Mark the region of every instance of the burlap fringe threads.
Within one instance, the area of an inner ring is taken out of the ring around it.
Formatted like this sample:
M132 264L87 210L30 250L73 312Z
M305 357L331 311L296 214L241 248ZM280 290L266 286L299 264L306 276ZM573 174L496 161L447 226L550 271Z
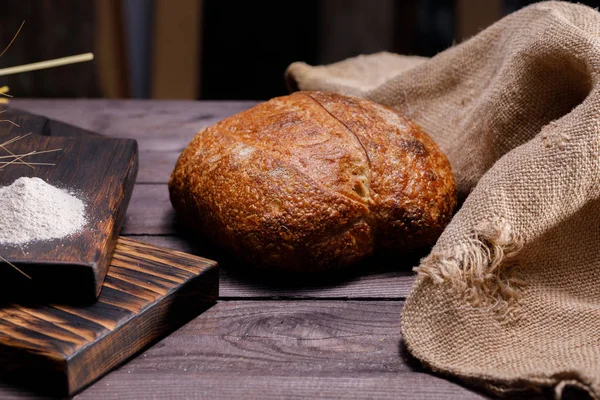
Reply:
M519 301L521 297L521 290L527 284L519 277L518 266L515 257L523 246L523 241L514 231L511 225L503 217L495 217L476 226L471 235L462 243L451 248L434 249L431 254L422 260L419 267L414 269L419 275L432 280L433 284L445 285L448 293L473 307L488 309L492 311L499 321L504 323L517 321L520 315Z

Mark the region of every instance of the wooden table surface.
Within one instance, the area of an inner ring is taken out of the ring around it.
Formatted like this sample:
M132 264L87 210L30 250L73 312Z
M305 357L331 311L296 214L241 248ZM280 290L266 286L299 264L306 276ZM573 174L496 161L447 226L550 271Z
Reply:
M122 234L143 241L215 259L221 263L220 299L217 305L77 395L76 399L215 399L246 398L266 399L293 398L395 399L402 398L427 399L478 399L486 397L459 384L428 372L409 356L402 343L400 329L400 314L414 278L411 269L415 259L398 259L395 265L375 260L366 263L360 273L354 273L320 284L313 282L287 282L284 277L268 277L255 274L247 267L236 265L216 250L205 246L177 224L168 198L167 181L177 157L198 130L223 118L248 108L256 103L237 101L218 102L71 100L14 100L12 106L68 123L109 136L137 139L140 151L140 169ZM37 398L33 393L0 383L0 399Z

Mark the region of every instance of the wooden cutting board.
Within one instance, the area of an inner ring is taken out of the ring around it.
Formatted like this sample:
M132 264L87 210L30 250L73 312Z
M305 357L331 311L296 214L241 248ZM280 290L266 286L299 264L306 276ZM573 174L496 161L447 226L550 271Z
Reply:
M0 255L33 278L28 279L6 263L0 263L0 293L7 298L36 296L40 299L68 302L89 302L96 299L100 290L124 220L125 213L133 188L138 168L138 157L137 144L134 140L106 138L78 128L13 109L1 114L0 119L13 122L0 122L0 144L16 137L31 134L0 149L2 155L27 153L33 151L60 149L60 151L29 156L26 161L56 164L52 166L7 165L0 170L0 186L10 185L19 177L38 177L53 185L77 193L86 205L87 224L81 231L67 238L34 242L24 245L0 245Z
M138 242L130 239L120 238L98 301L91 306L40 305L7 304L0 306L0 375L3 379L40 392L58 395L72 395L160 338L174 330L215 303L218 295L218 267L216 262L187 254Z

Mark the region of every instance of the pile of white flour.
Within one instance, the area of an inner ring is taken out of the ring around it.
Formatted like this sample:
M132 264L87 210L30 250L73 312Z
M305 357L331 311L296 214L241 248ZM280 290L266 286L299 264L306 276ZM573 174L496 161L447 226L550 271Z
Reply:
M64 190L55 187L38 178L21 177L10 185L0 188L0 244L24 244L29 242L62 238L80 230L86 224L85 205L81 200Z

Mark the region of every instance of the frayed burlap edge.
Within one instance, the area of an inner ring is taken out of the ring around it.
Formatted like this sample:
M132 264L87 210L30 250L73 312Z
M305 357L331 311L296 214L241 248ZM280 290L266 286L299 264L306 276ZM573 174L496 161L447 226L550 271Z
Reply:
M503 217L495 217L490 220L481 223L475 227L471 235L463 242L450 248L436 248L414 269L420 276L431 280L434 284L443 286L445 291L452 296L459 299L473 307L490 309L500 322L516 322L520 316L521 289L527 284L518 275L518 263L515 258L523 246L523 241L508 222Z
M504 324L517 322L521 316L521 305L522 291L528 283L519 276L518 252L524 247L524 241L509 222L504 217L493 217L476 225L467 239L460 244L452 247L436 246L430 254L422 260L419 266L413 269L418 273L418 281L415 288L427 281L434 285L442 287L447 294L470 307L492 312L497 321ZM566 388L573 387L588 394L591 399L600 400L586 383L571 376L557 376L549 378L531 377L517 380L503 381L497 377L473 376L464 375L458 378L466 384L503 397L524 396L535 394L541 394L546 390L551 390L556 400L562 399ZM426 357L418 356L419 352L412 349L409 342L404 341L409 351L431 370L443 375L456 376L453 372L438 368L427 361Z

